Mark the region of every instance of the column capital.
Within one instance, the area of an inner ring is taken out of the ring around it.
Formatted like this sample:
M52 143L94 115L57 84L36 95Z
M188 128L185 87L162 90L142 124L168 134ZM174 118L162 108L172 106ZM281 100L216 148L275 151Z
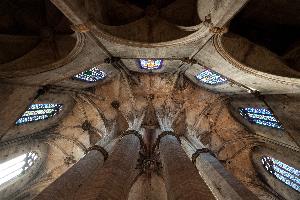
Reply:
M159 144L162 138L169 135L172 136L173 136L177 139L180 144L181 144L181 141L179 136L172 131L163 131L158 137L156 140L155 145L154 143L152 151L154 152L157 146L157 148L159 148Z
M215 157L214 153L209 149L207 148L200 148L202 149L197 149L192 155L192 163L195 164L196 162L196 160L201 153L209 153L213 156Z
M108 153L104 148L99 145L95 145L90 147L89 147L86 152L86 154L91 151L95 150L100 152L103 156L104 157L104 161L107 160L109 154Z
M132 134L136 136L139 140L140 142L140 146L143 151L146 151L146 147L143 140L142 135L136 130L127 130L126 132L125 130L121 136L121 138L127 135L131 135Z

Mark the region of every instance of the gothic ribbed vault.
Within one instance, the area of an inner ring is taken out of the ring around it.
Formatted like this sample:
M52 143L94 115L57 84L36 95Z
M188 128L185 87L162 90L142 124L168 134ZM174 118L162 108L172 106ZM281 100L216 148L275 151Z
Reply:
M300 3L291 1L261 0L151 0L144 1L130 0L2 0L0 6L0 199L97 199L130 200L151 199L155 200L178 199L188 200L209 199L259 199L263 200L284 199L295 200L300 198L300 134L300 98L299 15ZM11 173L5 163L17 158L12 165L19 167Z

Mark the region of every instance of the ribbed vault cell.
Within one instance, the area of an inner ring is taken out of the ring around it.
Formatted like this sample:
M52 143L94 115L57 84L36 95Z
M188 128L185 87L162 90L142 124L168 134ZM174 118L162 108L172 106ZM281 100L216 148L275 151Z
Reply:
M71 35L73 32L70 27L70 23L60 10L58 10L49 0L33 0L29 1L23 0L4 0L0 2L0 71L3 72L3 76L9 77L15 74L27 75L28 74L37 73L54 68L49 65L67 56L75 46L76 42L76 38ZM23 72L28 69L33 70L30 72Z
M201 21L197 13L196 0L163 0L165 1L151 0L142 1L134 0L91 0L86 2L86 8L91 16L93 16L97 23L99 28L117 37L140 42L149 42L153 43L158 42L163 42L178 39L194 32L185 29L192 26L198 25Z

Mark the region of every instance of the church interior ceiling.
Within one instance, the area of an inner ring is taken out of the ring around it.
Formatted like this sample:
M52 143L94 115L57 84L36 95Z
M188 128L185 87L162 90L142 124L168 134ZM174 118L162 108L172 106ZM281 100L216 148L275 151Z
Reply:
M240 184L261 200L281 199L296 200L300 198L300 39L300 2L283 0L111 0L1 0L0 6L0 199L42 199L39 195L84 158L99 145L106 161L115 150L115 146L128 130L140 133L141 148L129 192L126 198L130 200L147 199L160 200L171 199L166 181L164 155L159 150L159 141L168 134L176 137L194 165L211 171L211 175L198 169L200 174L216 199L234 199L230 194L240 195L239 199L245 199L242 194L224 186L220 175L216 168L221 168ZM219 164L214 169L210 168L213 161L198 163L197 156L204 160L208 155ZM86 179L94 180L92 175Z

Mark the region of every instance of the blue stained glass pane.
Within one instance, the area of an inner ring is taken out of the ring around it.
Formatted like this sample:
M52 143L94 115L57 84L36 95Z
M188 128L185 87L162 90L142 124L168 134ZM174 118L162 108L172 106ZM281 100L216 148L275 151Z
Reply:
M52 117L58 113L62 108L63 105L61 104L32 104L27 111L23 114L21 118L20 118L16 121L16 125L19 125L31 122L42 120Z
M73 79L82 81L91 83L94 82L104 79L106 77L106 73L98 68L96 67L92 67L94 68L89 69L74 76Z
M200 81L207 84L212 85L221 84L226 82L227 80L226 78L217 73L211 71L207 69L207 70L204 71L196 75L196 78Z
M265 108L255 108L249 107L245 108L239 108L240 114L242 116L250 122L256 124L270 127L274 128L283 129L283 126L276 119L271 111Z
M156 70L161 68L162 66L162 60L160 59L139 59L139 64L141 69L152 70Z
M264 167L267 171L279 180L292 188L297 191L300 192L300 171L280 161L268 156L263 156L261 160Z

